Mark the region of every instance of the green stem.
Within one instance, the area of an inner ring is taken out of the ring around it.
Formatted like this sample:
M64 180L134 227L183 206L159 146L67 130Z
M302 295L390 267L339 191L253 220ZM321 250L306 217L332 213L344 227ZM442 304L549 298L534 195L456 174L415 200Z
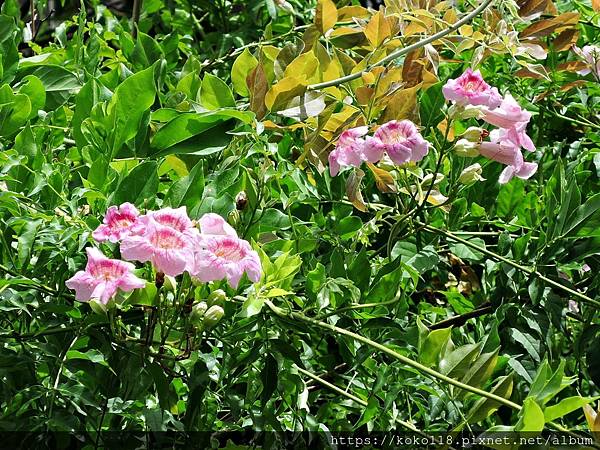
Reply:
M348 336L383 352L406 365L439 380L443 381L456 387L489 399L518 411L522 409L520 405L492 393L487 392L454 379L440 373L413 360L377 342L371 340L365 337L350 331L306 316L302 314L290 311L288 312L276 306L269 300L265 300L265 304L279 317L302 321L328 330L343 335Z
M536 270L525 267L509 259L471 242L467 240L463 239L448 231L433 227L416 221L416 223L422 226L425 230L446 236L448 238L472 248L495 259L505 263L529 275L534 276L554 287L570 294L576 297L583 302L600 308L600 301L595 300L588 296L580 292L574 290L543 275Z
M368 406L368 402L350 393L327 381L319 376L312 373L296 365L293 366L297 369L296 370L306 376L316 381L326 387L347 398L352 400L362 406L366 407ZM417 428L412 424L408 422L398 419L396 419L397 422L406 428L425 437L429 437L428 435Z
M458 29L469 22L486 9L491 4L493 0L484 0L477 8L460 20L448 28L406 47L396 50L376 63L361 71L343 77L328 81L307 86L309 90L316 90L338 85L358 79L364 74L369 72L374 68L378 66L382 66L390 62L415 50L444 37Z

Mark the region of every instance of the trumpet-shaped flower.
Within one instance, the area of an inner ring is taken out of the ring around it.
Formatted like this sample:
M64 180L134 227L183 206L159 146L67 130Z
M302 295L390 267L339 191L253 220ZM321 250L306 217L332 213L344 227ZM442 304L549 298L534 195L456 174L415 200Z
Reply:
M107 211L102 224L96 228L92 235L95 240L99 242L107 241L116 242L131 234L137 234L140 230L140 225L138 221L139 213L135 206L130 203L124 203L118 207L112 205Z
M92 299L98 299L102 304L107 304L110 299L115 296L119 289L126 292L145 287L145 282L134 275L132 272L135 267L130 263L118 260L108 258L99 250L95 248L86 248L88 259L85 270L78 272L64 284L69 288L75 290L77 301L88 301Z
M150 218L159 224L165 226L172 228L182 233L194 228L193 224L187 213L185 205L176 209L168 207L155 211L149 212L146 216L142 216L140 219L145 224L147 224Z
M593 45L587 45L582 48L574 47L573 49L578 56L586 63L588 67L583 69L576 72L581 75L586 75L593 71L596 77L600 77L600 47Z
M397 121L393 120L383 125L377 130L372 138L367 138L364 153L374 156L381 154L385 151L393 162L398 165L403 164L409 161L420 161L428 153L429 143L422 137L414 123L408 120Z
M193 277L205 282L226 279L233 288L237 287L244 272L252 282L258 282L261 277L261 264L257 252L253 250L248 242L232 235L205 235L202 240L202 247L196 254L196 261L194 269L191 273Z
M365 159L363 151L364 141L362 138L368 131L368 127L365 126L348 129L341 133L335 148L328 156L331 176L336 176L339 172L342 166L346 166L359 167Z
M483 120L500 128L508 129L519 126L522 124L527 124L531 118L531 114L527 111L522 109L521 107L510 94L506 94L499 107L493 109L489 108L485 108L484 111Z
M254 282L259 282L262 272L260 260L257 252L253 250L248 242L238 237L234 229L220 215L209 213L202 216L199 221L201 232L199 248L195 255L195 264L194 269L191 273L193 277L205 282L219 280L226 278L232 287L237 288L243 273L247 273L249 279Z
M483 105L492 108L498 107L503 100L496 88L491 86L484 81L479 70L473 71L469 68L458 79L449 79L442 89L443 94L446 99L461 105Z
M123 258L129 260L136 260L142 262L150 261L156 270L170 276L176 276L193 267L194 261L194 250L199 241L199 236L186 232L181 232L174 228L162 225L152 220L148 220L143 234L138 236L129 236L123 240L120 247Z
M234 228L226 222L224 218L217 214L213 213L207 213L202 216L199 221L201 235L228 235L237 237L237 234Z
M523 162L520 167L512 166L507 166L499 176L499 184L506 184L515 176L522 179L527 179L536 173L538 167L538 163Z

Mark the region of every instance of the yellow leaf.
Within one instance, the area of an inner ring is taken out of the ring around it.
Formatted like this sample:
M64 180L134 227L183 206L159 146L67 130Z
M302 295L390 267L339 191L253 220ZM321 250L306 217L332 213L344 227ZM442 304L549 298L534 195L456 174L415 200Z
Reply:
M390 26L382 11L380 11L373 16L365 28L364 33L374 49L380 46L386 38L390 37L391 31Z
M276 111L278 107L283 106L294 97L300 95L306 88L306 82L304 79L297 77L287 77L282 79L270 88L265 97L265 104L270 111Z
M258 64L248 75L246 81L250 94L250 110L256 114L258 120L262 119L266 114L265 96L267 95L268 85L264 69L262 64Z
M410 88L399 90L387 98L387 105L383 114L382 121L386 122L392 120L400 120L412 118L416 114L417 97L417 93L420 88L420 84Z
M318 75L319 61L313 52L304 53L295 58L285 69L284 74L284 78L289 77L302 77L308 81Z
M318 0L315 16L315 24L321 33L321 34L325 34L329 30L334 27L338 19L338 12L336 6L332 0Z
M369 162L367 162L367 165L373 174L375 179L377 188L384 193L393 193L397 192L397 189L395 181L391 174L387 171L376 166Z
M173 155L168 155L165 159L163 166L167 167L173 170L181 177L188 176L188 170L185 163L177 157Z
M274 288L270 290L265 294L265 297L269 298L283 296L292 295L295 293L279 288Z

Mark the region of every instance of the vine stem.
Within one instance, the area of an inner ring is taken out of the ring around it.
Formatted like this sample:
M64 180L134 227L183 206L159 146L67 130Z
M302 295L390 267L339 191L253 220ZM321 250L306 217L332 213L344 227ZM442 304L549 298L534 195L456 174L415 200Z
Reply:
M404 364L430 376L431 377L447 383L459 388L509 407L516 411L522 411L522 406L497 395L477 388L461 382L440 373L413 360L381 344L363 336L348 330L308 317L303 314L291 311L287 311L274 305L269 299L265 299L265 304L278 316L282 318L305 322L328 330L338 334L348 336L358 341L368 345L398 360ZM569 430L556 422L551 421L546 423L556 430L563 432L575 437L582 437L579 435ZM315 375L311 373L313 379L320 382L322 380L317 380ZM593 448L600 448L597 444Z
M520 405L492 393L487 392L454 379L442 374L411 359L391 349L386 346L358 334L340 327L308 317L302 314L291 311L286 311L281 308L275 306L270 300L266 299L265 303L277 316L294 320L299 320L317 326L342 335L348 336L358 341L368 345L390 356L408 366L439 380L447 383L459 388L497 402L518 411L522 409Z
M442 235L457 242L461 243L491 257L507 264L531 276L535 276L546 283L552 286L576 297L583 302L594 306L600 308L600 301L594 299L582 293L568 287L545 276L536 270L524 266L467 240L463 239L448 231L415 221L418 225L422 226L425 230Z
M364 407L368 407L368 402L358 397L351 393L346 391L318 376L296 365L293 366L302 374L316 381L324 386L341 395L347 398L352 400L360 405ZM397 423L414 432L424 437L431 437L425 433L417 428L411 423L400 419L395 419Z
M307 86L309 90L316 90L339 85L352 81L359 78L364 74L370 72L373 68L384 65L415 50L444 37L460 28L462 26L468 23L481 13L491 4L493 0L484 0L479 6L460 20L455 23L448 28L434 34L411 45L404 47L393 52L376 63L372 64L362 71L344 76L336 79Z

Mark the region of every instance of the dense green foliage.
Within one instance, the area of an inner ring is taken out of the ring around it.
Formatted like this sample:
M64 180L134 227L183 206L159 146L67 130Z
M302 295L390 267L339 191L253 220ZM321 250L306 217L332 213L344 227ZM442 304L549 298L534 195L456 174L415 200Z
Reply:
M22 42L27 21L15 0L6 0L0 22L0 430L87 430L91 435L102 430L386 430L406 427L426 432L479 429L540 431L547 428L600 432L594 404L600 393L600 101L600 87L594 74L578 74L586 65L571 47L595 43L600 32L600 18L589 3L576 0L536 1L493 1L471 20L442 38L376 67L379 60L450 26L478 7L467 2L388 1L380 11L365 10L356 0L322 1L144 0L137 35L130 22L94 0L54 25L44 21L34 42ZM132 202L140 211L185 206L192 220L212 211L224 217L259 253L264 274L257 284L244 278L236 290L225 282L192 283L188 275L156 283L151 265L138 264L136 274L150 281L145 289L118 298L108 309L76 301L64 282L86 265L85 247L97 246L108 256L119 257L119 246L91 239L109 206ZM533 116L527 130L538 148L531 158L540 165L533 178L498 184L501 164L458 156L452 146L476 119L450 120L441 85L470 67L479 68L488 82L513 95ZM372 128L393 119L414 121L432 146L424 160L399 167L371 164L330 177L327 158L342 131L363 124ZM225 290L224 317L216 324L197 324L189 311L218 289ZM475 161L483 165L482 180L468 185L459 181L461 171ZM360 71L348 83L335 80Z

